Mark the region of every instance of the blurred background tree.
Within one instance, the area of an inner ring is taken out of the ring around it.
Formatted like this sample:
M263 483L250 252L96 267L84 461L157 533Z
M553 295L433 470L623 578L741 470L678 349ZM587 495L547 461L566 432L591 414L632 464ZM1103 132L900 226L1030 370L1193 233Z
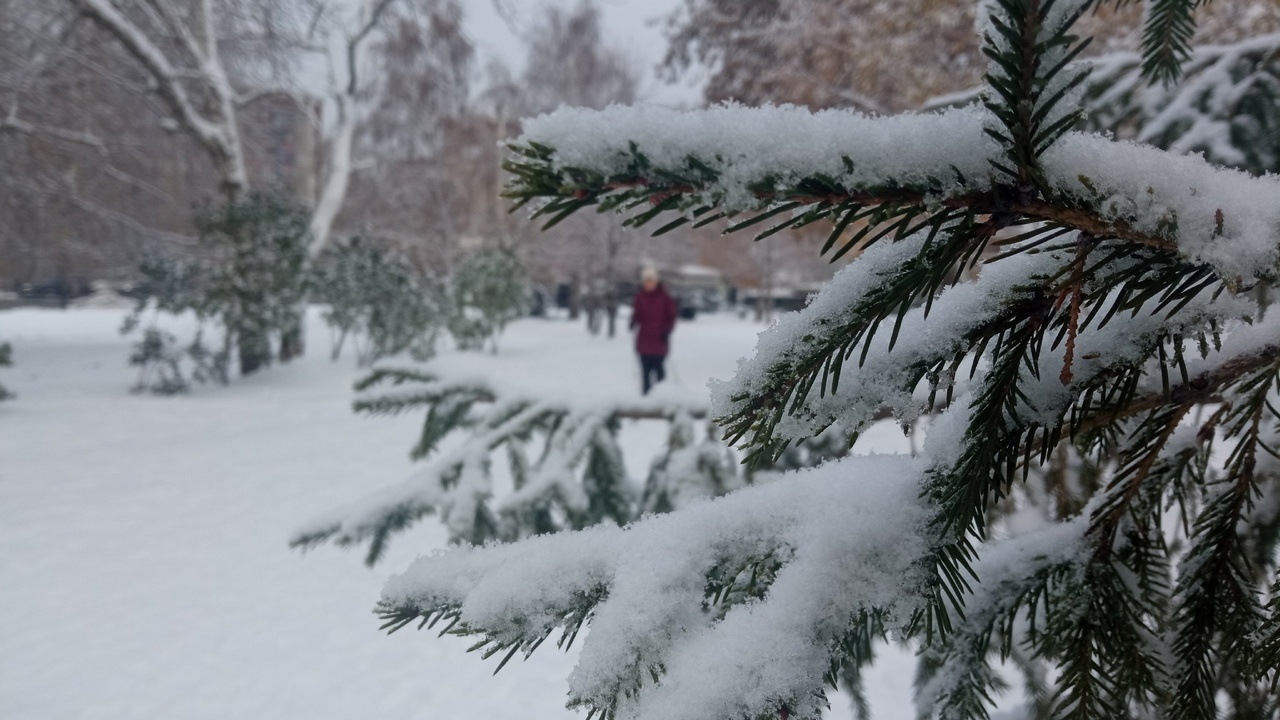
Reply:
M597 108L640 101L654 75L607 33L601 9L587 0L521 8L512 29L525 57L509 65L480 54L466 22L481 8L452 0L287 0L130 0L0 4L0 188L0 288L62 304L102 280L125 292L148 281L138 265L157 251L197 261L210 252L197 238L192 207L252 189L273 190L308 208L308 266L327 248L357 235L406 260L417 278L445 278L479 248L501 243L520 258L535 311L560 303L573 319L585 314L587 329L611 335L641 266L656 265L676 284L699 272L740 289L762 320L800 304L834 270L816 251L825 228L786 233L787 247L720 235L721 225L652 238L596 214L576 214L546 233L509 215L500 188L501 142L520 133L520 119L566 104ZM667 81L704 79L703 102L796 103L816 109L843 106L883 113L969 102L984 64L972 32L975 4L969 0L814 0L686 0L663 25L669 45L655 76ZM1258 172L1277 170L1280 5L1262 0L1218 0L1203 7L1184 79L1152 87L1139 80L1139 5L1106 5L1081 23L1096 40L1086 52L1099 64L1088 93L1090 126ZM288 359L303 349L296 330L282 334L276 358ZM698 304L695 290L680 287L686 305Z
M901 0L891 3L872 0L685 0L683 7L666 22L670 47L660 69L669 80L705 69L710 73L703 91L707 103L735 100L750 105L791 103L815 109L845 107L881 114L917 109L934 97L975 87L987 64L973 31L978 3L961 0ZM1280 5L1258 0L1216 0L1199 10L1193 45L1230 43L1280 30ZM1080 22L1079 30L1095 38L1087 55L1137 51L1141 27L1141 3L1106 3Z

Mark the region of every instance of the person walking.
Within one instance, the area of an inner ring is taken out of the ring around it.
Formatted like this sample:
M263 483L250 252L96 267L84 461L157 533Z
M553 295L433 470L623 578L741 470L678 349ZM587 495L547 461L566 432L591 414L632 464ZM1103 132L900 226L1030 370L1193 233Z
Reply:
M642 393L647 395L653 385L664 380L665 376L664 362L669 351L669 337L674 327L677 315L676 303L660 283L657 271L647 267L641 274L641 288L633 300L630 327L636 331L636 350L640 359L642 378Z

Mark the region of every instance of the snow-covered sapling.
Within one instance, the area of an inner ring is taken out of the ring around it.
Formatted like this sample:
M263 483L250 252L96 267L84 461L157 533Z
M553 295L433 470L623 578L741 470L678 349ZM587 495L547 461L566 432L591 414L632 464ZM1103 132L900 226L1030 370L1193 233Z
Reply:
M139 266L146 290L121 329L125 334L135 330L149 311L150 321L130 361L142 369L138 388L168 394L188 389L184 364L191 363L193 379L227 381L230 357L238 355L240 374L247 375L272 362L272 340L293 329L297 321L297 309L306 286L307 211L277 194L253 192L237 202L204 209L195 219L202 247L198 257L147 256ZM176 337L158 327L159 316L192 313L200 326L192 343L180 349ZM202 342L204 323L216 323L222 343L215 352Z
M323 316L336 336L333 346L333 358L337 358L349 336L356 349L357 362L364 367L379 359L407 351L422 359L434 354L437 336L445 320L444 303L439 286L416 271L404 257L373 242L360 238L354 238L347 242L331 246L318 261L312 277L313 295L329 304Z
M121 334L129 334L141 327L142 336L133 347L128 363L139 368L139 375L132 391L168 395L184 393L190 390L192 382L201 383L213 381L225 384L228 380L230 350L226 343L217 351L209 349L203 342L206 317L203 311L205 268L197 261L164 254L151 254L144 257L139 266L142 283L135 307L122 323ZM162 327L161 322L164 316L180 316L189 313L194 315L198 323L194 339L183 347L175 334Z
M487 344L496 353L501 335L507 324L525 314L527 284L523 265L513 252L503 247L485 246L472 253L459 264L448 279L449 330L459 347L466 350L481 350Z

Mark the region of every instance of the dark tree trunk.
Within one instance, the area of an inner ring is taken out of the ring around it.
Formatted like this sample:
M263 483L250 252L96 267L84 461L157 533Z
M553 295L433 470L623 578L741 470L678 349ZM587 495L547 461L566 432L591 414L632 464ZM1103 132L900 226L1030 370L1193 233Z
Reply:
M303 327L303 317L301 311L292 318L290 323L281 336L279 348L279 361L288 362L297 357L301 357L305 352L305 337Z
M582 299L581 286L581 278L577 275L573 275L569 284L570 289L568 307L570 320L577 320L581 311L581 303Z
M270 339L267 334L258 330L239 330L237 343L241 376L247 376L257 371L271 362L271 350Z

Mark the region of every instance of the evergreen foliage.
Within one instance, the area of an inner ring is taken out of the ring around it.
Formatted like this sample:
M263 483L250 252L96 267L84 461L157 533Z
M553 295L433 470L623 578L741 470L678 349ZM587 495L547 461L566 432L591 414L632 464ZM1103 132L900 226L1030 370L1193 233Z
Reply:
M231 356L237 356L240 373L245 376L273 362L272 340L296 330L307 274L308 215L304 209L276 194L252 193L238 202L202 211L195 220L204 252L198 260L158 255L146 257L139 266L147 288L121 329L124 334L135 330L150 310L150 320L129 361L141 368L137 389L166 395L188 391L191 382L228 381ZM183 347L174 334L159 328L159 316L192 313L199 325L194 339ZM204 344L205 324L216 324L222 343L215 351Z
M249 374L272 363L272 338L296 330L298 309L305 293L307 254L309 242L309 215L307 210L277 193L253 192L236 202L205 210L196 217L196 225L202 242L211 252L214 259L207 269L204 291L197 308L199 314L216 319L234 339L241 374Z
M391 536L430 514L442 518L452 543L482 544L494 540L506 541L609 523L622 526L648 513L667 512L699 498L720 496L744 483L727 446L712 437L697 438L705 424L694 418L706 411L686 403L621 398L608 402L574 403L571 399L541 397L534 388L523 392L501 391L485 381L444 377L429 364L421 368L379 367L357 385L356 412L380 415L426 410L423 427L410 457L430 461L410 481L372 496L368 501L315 522L295 535L294 546L310 546L331 539L344 546L369 541L368 564L377 562ZM668 423L668 439L641 488L628 477L619 436L624 421L638 419ZM507 492L495 478L495 467L504 465L512 487Z
M312 275L315 289L330 306L324 313L324 320L337 334L332 355L336 360L349 335L355 348L358 364L365 367L377 360L407 351L423 360L434 353L436 340L444 319L443 300L438 286L420 275L404 257L358 237L346 243L332 246L318 262Z
M153 324L144 329L142 337L135 345L129 359L130 365L139 367L139 377L133 392L149 392L161 395L174 395L188 392L193 382L201 384L214 381L224 384L228 383L228 352L210 350L203 342L203 330L198 331L189 344L182 346L175 335Z
M448 330L460 348L466 350L482 350L486 344L496 353L502 332L509 323L523 315L526 297L526 281L523 266L514 253L503 247L485 246L466 257L454 270L449 279L448 296Z
M139 294L134 310L125 319L120 332L128 334L138 329L146 317L146 325L129 358L130 365L138 367L140 372L132 391L168 395L181 394L190 390L192 383L218 382L224 384L229 381L230 348L225 341L219 350L211 350L204 342L206 316L201 312L205 278L203 265L193 261L162 254L152 254L144 257L139 266L144 291ZM179 316L189 312L196 316L198 326L194 339L184 346L175 334L161 327L161 315Z
M1178 153L1202 153L1214 163L1235 167L1257 174L1280 171L1280 35L1267 35L1229 45L1195 48L1188 54L1180 78L1155 87L1143 83L1141 58L1126 53L1097 59L1085 92L1086 128L1093 130L1110 130Z
M1081 129L1131 138L1177 153L1201 153L1212 162L1257 174L1280 171L1280 35L1264 35L1228 45L1193 48L1178 79L1166 85L1147 85L1140 54L1121 53L1089 59L1092 71L1083 85ZM976 100L980 90L941 97L929 104L928 108L956 107Z
M911 640L922 649L917 701L923 718L988 718L1006 660L1024 676L1035 718L1276 718L1278 541L1280 537L1280 321L1263 315L1254 289L1273 287L1280 272L1280 178L1227 171L1202 161L1075 131L1086 72L1072 62L1086 44L1070 31L1091 0L992 0L984 5L983 48L990 62L980 107L904 119L767 109L561 111L531 122L512 150L508 195L553 224L589 206L629 212L632 226L677 213L655 232L730 217L730 232L772 222L758 237L823 220L833 225L825 253L860 253L807 308L763 334L755 357L716 390L718 422L752 459L768 461L838 423L853 438L887 406L904 424L929 415L927 440L915 456L850 457L621 528L603 527L424 557L387 585L379 611L391 631L416 621L475 638L482 655L528 656L558 629L562 647L591 625L568 695L590 718L817 718L839 677L857 677L879 635ZM1196 0L1150 0L1144 36L1144 75L1166 82L1183 66ZM401 495L384 501L384 508L415 506Z

